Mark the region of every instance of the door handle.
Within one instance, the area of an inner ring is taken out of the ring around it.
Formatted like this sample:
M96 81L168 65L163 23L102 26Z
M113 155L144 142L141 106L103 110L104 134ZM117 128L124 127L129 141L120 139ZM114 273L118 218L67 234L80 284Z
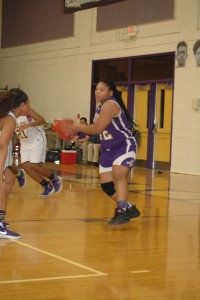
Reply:
M156 123L155 122L152 129L152 133L156 133L157 132L158 124Z

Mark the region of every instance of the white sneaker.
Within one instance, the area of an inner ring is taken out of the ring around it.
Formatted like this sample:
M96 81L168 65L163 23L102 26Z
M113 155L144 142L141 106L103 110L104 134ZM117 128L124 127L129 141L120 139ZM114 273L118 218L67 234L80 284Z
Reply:
M17 239L21 237L19 234L12 231L8 230L7 229L3 223L1 221L0 224L0 238L7 239Z

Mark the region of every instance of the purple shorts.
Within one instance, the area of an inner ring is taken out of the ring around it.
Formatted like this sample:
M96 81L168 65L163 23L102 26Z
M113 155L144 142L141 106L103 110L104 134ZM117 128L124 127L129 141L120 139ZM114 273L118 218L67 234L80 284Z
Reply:
M136 154L137 148L136 144L129 140L126 140L118 146L114 148L107 149L103 149L101 150L100 159L99 173L102 173L112 171L112 166L115 165L120 165L130 168L128 169L132 169L136 158Z

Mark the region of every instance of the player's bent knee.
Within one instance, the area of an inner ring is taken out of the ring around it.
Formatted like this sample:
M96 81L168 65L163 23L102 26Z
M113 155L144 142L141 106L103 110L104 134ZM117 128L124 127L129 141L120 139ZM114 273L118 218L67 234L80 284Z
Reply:
M104 192L109 196L113 196L115 194L115 190L114 183L113 181L111 182L102 183L101 186Z

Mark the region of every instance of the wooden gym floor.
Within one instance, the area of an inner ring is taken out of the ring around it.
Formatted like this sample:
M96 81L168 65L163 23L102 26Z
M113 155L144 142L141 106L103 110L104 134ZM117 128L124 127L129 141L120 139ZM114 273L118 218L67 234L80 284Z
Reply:
M64 299L75 300L166 300L200 300L200 177L148 170L136 167L130 181L130 202L136 203L141 212L141 216L128 224L115 227L108 226L107 222L113 215L115 204L102 192L98 182L98 167L93 166L67 165L57 165L53 163L48 163L49 168L62 175L64 188L60 194L54 194L45 199L41 199L37 196L42 192L42 188L27 176L27 185L23 188L19 188L16 183L8 202L7 219L10 223L10 229L18 232L22 235L21 239L14 241L0 239L0 291L1 299L8 300L60 300Z

